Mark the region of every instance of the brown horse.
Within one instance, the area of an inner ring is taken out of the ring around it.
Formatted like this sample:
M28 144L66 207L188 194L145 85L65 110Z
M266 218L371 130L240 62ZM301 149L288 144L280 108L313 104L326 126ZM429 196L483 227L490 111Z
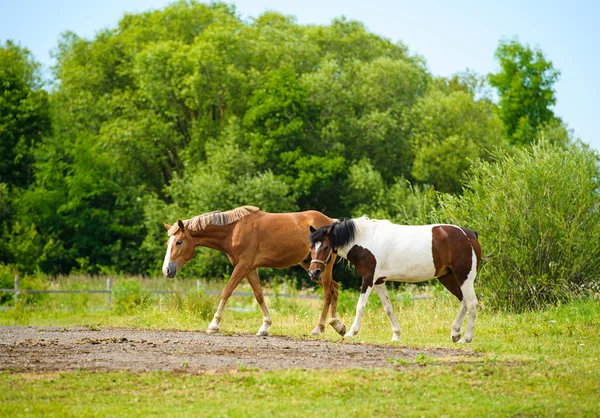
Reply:
M174 278L178 269L193 257L196 246L203 246L224 252L234 267L232 274L221 294L221 301L207 332L214 333L219 331L221 318L228 299L243 278L247 278L262 312L263 323L256 335L267 335L272 322L261 289L257 269L261 267L276 268L285 268L299 264L307 271L310 259L309 227L320 227L336 221L316 211L277 214L267 213L254 206L244 206L225 212L216 211L204 214L185 221L180 220L172 226L165 223L169 236L168 245L163 265L163 272L167 277ZM328 309L331 308L331 324L342 336L345 332L345 326L337 317L338 284L332 280L332 262L317 282L323 286L324 294L322 311L316 327L311 333L318 334L324 331Z
M473 287L475 278L481 259L481 249L476 233L468 229L452 225L431 225L415 226L397 225L387 221L377 221L364 218L349 219L316 229L311 228L311 252L312 258L309 270L310 276L314 279L318 278L323 267L327 267L330 256L336 254L352 263L362 279L361 293L357 305L355 321L345 337L353 337L358 333L362 316L370 293L374 289L379 297L392 325L392 341L399 341L400 327L395 318L385 285L385 281L419 282L436 278L461 301L461 308L452 326L451 339L462 343L472 341L478 302ZM461 326L468 311L469 317L464 337L460 339Z

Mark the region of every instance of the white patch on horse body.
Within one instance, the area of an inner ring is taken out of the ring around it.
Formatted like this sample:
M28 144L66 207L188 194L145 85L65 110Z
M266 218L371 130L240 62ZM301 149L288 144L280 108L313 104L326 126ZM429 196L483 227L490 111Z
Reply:
M354 220L356 227L355 239L350 243L342 248L338 249L338 254L347 259L347 254L354 245L359 245L372 253L376 260L374 279L385 277L385 281L420 282L434 279L435 271L432 249L432 228L437 225L410 226L394 224L388 221L379 221L360 218Z
M170 236L168 243L168 245L165 256L162 268L163 273L166 275L168 274L168 268L170 261L170 257L173 241L174 243L175 237L176 236Z

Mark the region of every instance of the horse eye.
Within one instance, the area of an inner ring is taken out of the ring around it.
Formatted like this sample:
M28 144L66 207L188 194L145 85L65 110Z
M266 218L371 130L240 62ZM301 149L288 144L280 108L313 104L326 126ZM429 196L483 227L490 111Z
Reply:
M182 241L177 241L176 244L176 246L180 246L182 243Z

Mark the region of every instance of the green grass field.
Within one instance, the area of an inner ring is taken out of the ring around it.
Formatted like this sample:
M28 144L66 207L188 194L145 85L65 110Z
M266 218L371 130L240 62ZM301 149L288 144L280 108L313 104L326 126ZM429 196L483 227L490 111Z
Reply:
M312 370L285 370L265 372L241 369L233 373L195 375L171 373L93 373L84 371L44 374L0 372L0 416L287 416L506 416L600 416L600 302L594 298L523 314L494 312L484 308L479 314L473 343L459 348L478 352L480 356L465 356L463 361L421 358L411 362L398 364L396 370L349 370L336 372ZM0 313L0 325L71 326L76 325L195 330L203 332L209 323L213 300L199 295L155 297L143 305L123 310L92 309L94 300L78 301L77 296L50 295L29 306L20 306ZM445 292L426 288L432 299L413 301L406 297L406 290L394 293L396 315L402 328L401 346L458 348L449 338L450 326L458 310L458 303ZM320 301L269 298L273 321L271 334L339 341L340 337L329 327L323 336L314 337L307 335L316 323ZM255 333L262 321L252 298L233 297L230 306L246 307L248 312L226 310L220 330L225 333ZM356 342L390 344L391 332L387 317L372 297ZM340 299L341 316L347 325L352 321L356 293L343 292Z

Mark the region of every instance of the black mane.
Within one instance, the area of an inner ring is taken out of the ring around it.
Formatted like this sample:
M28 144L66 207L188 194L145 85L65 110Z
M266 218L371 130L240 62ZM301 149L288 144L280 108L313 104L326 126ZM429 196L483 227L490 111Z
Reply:
M356 225L352 219L342 219L341 221L337 221L332 224L319 228L312 232L310 236L311 245L324 239L331 226L332 229L329 237L333 248L337 249L353 241L355 237L356 229Z

